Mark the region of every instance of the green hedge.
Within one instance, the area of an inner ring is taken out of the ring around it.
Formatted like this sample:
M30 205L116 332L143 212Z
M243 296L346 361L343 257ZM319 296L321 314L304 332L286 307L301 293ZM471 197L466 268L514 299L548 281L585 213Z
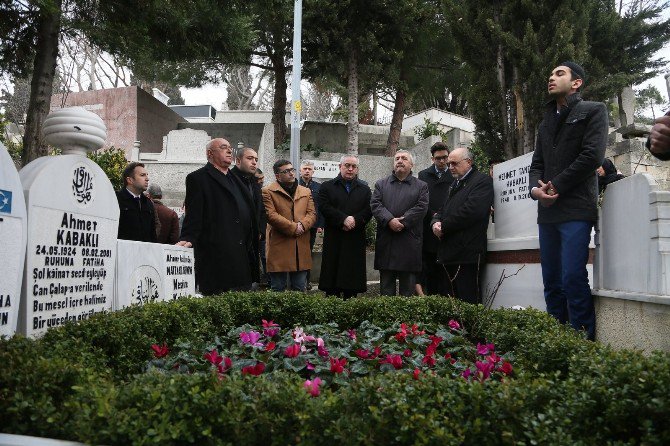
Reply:
M670 356L659 352L647 357L638 352L614 351L586 340L540 311L486 310L447 298L363 298L346 301L299 294L243 293L200 299L190 299L131 308L53 330L36 342L19 337L0 341L0 418L3 432L76 440L94 444L452 444L669 444L670 382ZM502 383L477 383L426 376L416 382L410 375L384 374L359 379L335 391L325 389L319 397L311 399L297 376L285 373L256 377L234 375L220 382L215 376L144 373L143 368L152 355L151 343L210 340L246 323L258 324L261 319L272 319L284 327L335 321L343 328L355 327L365 320L386 327L396 322L445 323L454 318L462 323L476 341L494 342L498 351L514 351L515 378Z

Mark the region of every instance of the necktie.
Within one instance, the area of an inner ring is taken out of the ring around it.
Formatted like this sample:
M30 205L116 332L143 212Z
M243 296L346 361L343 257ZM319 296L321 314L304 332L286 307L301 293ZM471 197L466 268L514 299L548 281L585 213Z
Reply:
M138 197L135 197L135 199L137 203L139 209L141 210L141 199L138 195Z

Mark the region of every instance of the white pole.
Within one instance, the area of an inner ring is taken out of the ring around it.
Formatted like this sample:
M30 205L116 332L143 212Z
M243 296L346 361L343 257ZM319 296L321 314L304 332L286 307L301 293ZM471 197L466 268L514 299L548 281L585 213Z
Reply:
M291 162L296 169L299 167L300 137L300 118L302 106L300 94L301 72L301 32L302 10L302 0L295 0L294 7L294 24L293 47L293 61L292 84L291 119L290 159Z

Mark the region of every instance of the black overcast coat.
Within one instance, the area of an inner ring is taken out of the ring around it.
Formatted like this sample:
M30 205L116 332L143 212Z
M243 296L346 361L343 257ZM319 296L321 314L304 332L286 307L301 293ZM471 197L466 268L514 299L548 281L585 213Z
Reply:
M583 101L577 92L567 97L567 109L561 115L558 124L554 127L557 117L555 100L548 103L544 118L540 125L529 174L529 188L538 187L538 179L546 183L551 180L560 196L551 207L541 206L538 202L538 224L552 224L570 221L586 221L595 222L597 218L597 208L598 186L596 170L603 163L608 133L608 119L606 105L600 102Z
M356 179L352 181L350 192L346 193L345 180L339 175L335 179L324 182L320 188L318 200L320 209L325 223L322 260L319 288L325 291L336 289L351 291L356 293L365 292L367 288L365 248L365 226L372 216L370 205L371 191L367 185ZM349 215L353 216L356 224L354 229L349 232L342 229L344 220Z
M152 201L143 194L140 197L140 205L137 201L125 187L119 191L115 191L120 209L118 232L117 238L119 239L157 243L156 218L156 212Z
M427 183L429 192L429 200L428 211L424 219L423 242L423 251L435 253L438 251L439 240L432 231L431 226L431 222L433 217L441 208L446 200L453 178L451 174L448 170L439 178L433 164L427 168L419 172L418 178Z
M487 231L491 206L494 198L493 181L489 176L480 172L473 166L471 172L456 186L453 182L444 205L432 222L441 221L443 236L439 244L437 259L438 263L445 264L472 264L484 259L487 247Z
M230 178L237 184L238 190L231 190L230 184L212 164L208 164L186 176L186 213L180 239L193 243L195 258L196 274L201 293L208 295L226 291L232 288L249 286L253 282L258 280L258 268L253 268L254 260L249 258L250 249L257 265L258 241L258 223L251 196L238 177L229 171ZM241 224L241 215L234 193L241 193L244 201L249 208L252 222L251 232Z

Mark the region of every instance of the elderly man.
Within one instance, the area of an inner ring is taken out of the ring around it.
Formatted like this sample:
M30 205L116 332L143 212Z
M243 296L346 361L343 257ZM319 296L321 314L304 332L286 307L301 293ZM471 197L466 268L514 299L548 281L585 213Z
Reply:
M372 213L377 222L377 232L375 250L375 269L380 270L380 294L385 295L396 295L396 279L399 283L399 294L410 297L414 291L417 273L421 271L422 263L423 219L428 209L428 185L412 175L413 157L407 150L398 150L394 156L394 169L392 174L376 182L371 201Z
M147 242L157 242L157 225L158 221L153 203L144 193L148 189L149 175L143 163L132 162L127 165L122 174L125 187L116 192L120 213L118 231L118 238L128 240Z
M582 101L579 93L585 78L584 69L575 62L567 61L552 70L548 82L548 92L553 100L548 103L543 119L539 126L536 145L529 172L530 196L539 202L537 219L539 230L540 258L544 287L544 295L548 312L562 323L569 322L574 329L585 331L589 339L595 339L595 311L587 271L591 230L598 217L597 201L598 197L596 170L603 163L608 133L608 116L606 104L599 102Z
M340 172L336 178L322 183L318 200L325 220L325 228L319 288L328 295L349 298L367 290L365 251L365 227L372 215L370 206L371 192L369 187L357 178L359 167L359 158L354 155L345 155L341 157L339 166Z
M449 154L447 163L450 173L454 180L451 185L444 204L433 219L432 231L440 240L438 249L437 260L446 271L449 285L441 294L450 294L459 299L474 304L481 303L481 281L487 246L487 230L490 212L494 197L493 183L491 177L478 171L473 164L473 156L467 148L456 148Z
M267 218L266 247L266 263L272 291L284 291L290 283L291 290L305 291L307 271L311 269L312 262L309 241L309 231L316 221L316 213L312 197L309 189L298 184L295 175L295 170L290 161L281 159L274 163L273 168L277 181L262 189L262 195Z
M431 222L446 200L453 178L447 168L447 160L449 153L447 143L437 142L430 148L432 165L418 173L418 178L427 183L429 192L429 208L424 220L421 281L418 282L422 285L422 291L428 294L441 294L446 288L446 274L444 268L437 264L437 255L439 240L433 233L431 229Z
M251 288L252 283L258 281L258 264L257 257L258 223L252 197L247 187L230 169L233 159L233 152L230 144L226 139L216 138L206 145L207 164L186 176L186 212L179 246L194 247L195 255L196 281L199 285L200 292L206 295L215 294L231 290L247 290Z
M160 223L160 230L158 234L157 241L158 243L167 244L174 244L178 242L179 238L179 218L176 212L164 205L161 200L163 196L161 187L158 184L152 183L149 187L147 191L148 198L153 202L158 219Z

